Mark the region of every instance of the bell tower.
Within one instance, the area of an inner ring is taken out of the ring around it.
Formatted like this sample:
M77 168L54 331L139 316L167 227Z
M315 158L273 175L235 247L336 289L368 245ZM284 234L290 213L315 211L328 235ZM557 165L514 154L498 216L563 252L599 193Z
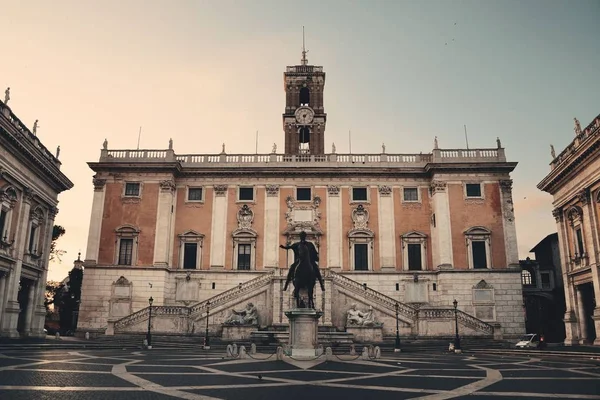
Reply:
M303 51L300 65L287 66L284 75L284 89L286 93L286 104L283 116L283 125L285 136L285 154L290 155L306 154L311 155L324 155L324 135L326 120L323 103L323 94L325 79L325 74L322 66L309 65L306 56L307 51L304 46L304 30L303 32Z

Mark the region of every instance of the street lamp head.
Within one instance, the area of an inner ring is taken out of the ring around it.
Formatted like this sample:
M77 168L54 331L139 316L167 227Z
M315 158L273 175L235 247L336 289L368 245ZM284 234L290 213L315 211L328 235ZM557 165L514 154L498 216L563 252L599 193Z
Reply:
M457 308L458 302L455 298L453 302L454 307L455 311Z
M396 301L395 306L396 312L399 308L399 305Z
M152 297L151 296L148 300L150 307L153 303L153 301L154 301Z

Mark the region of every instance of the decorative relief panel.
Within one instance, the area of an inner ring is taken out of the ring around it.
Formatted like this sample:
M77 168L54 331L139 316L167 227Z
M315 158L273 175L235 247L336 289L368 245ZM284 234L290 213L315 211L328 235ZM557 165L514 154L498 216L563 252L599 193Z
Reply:
M285 232L299 231L303 230L309 233L321 233L320 225L321 213L319 209L321 202L320 196L314 196L312 204L308 205L304 204L296 205L293 197L289 195L286 199L286 204L289 210L284 214L288 225Z
M250 229L252 224L254 215L253 212L247 204L244 204L240 209L238 212L237 216L238 224L238 229Z
M25 187L23 190L23 200L27 203L31 204L35 196L35 194L34 190L28 187Z
M174 181L172 180L164 180L159 183L160 187L160 190L166 192L171 192L175 191L176 187Z
M331 196L339 196L340 188L341 187L332 185L327 187L328 193Z
M278 185L270 184L268 185L266 185L266 192L269 197L277 196L279 192L279 187Z
M389 186L383 185L384 186L379 186L379 192L381 196L390 196L392 191L392 190Z
M101 190L103 189L105 185L107 180L94 177L93 180L94 191L95 190Z
M430 185L430 190L432 195L439 192L445 192L446 190L447 185L446 182L438 181L432 181Z
M225 196L227 191L227 185L214 185L214 189L216 197L217 196Z
M361 203L352 211L352 218L354 225L354 229L368 229L369 212Z

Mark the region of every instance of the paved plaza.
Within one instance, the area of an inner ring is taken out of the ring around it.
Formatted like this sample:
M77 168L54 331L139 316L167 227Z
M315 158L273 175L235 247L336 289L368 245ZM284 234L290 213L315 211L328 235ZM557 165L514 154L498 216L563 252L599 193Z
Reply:
M226 359L223 350L202 351L153 349L149 351L115 350L0 350L0 399L85 399L181 399L276 400L361 399L369 397L379 400L468 398L473 399L516 399L541 398L600 399L600 360L584 356L551 356L510 352L504 354L466 353L461 355L432 353L385 353L381 359L368 361L346 355L334 356L334 361L325 361L325 356L307 365L276 360L276 355L256 354L254 359L236 360Z

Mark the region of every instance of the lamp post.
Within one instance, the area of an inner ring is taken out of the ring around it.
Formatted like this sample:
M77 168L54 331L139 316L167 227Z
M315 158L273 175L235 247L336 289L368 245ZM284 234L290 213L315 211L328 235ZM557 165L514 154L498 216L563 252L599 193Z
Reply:
M204 349L210 349L209 333L208 329L210 328L208 326L209 322L210 302L211 301L207 300L206 307L207 307L206 322L205 336L204 345Z
M396 332L395 347L394 352L400 352L401 350L401 345L399 333L399 322L398 315L399 309L399 305L396 301L395 307L396 325Z
M151 327L152 309L153 299L151 296L148 301L149 303L149 316L148 321L147 338L147 347L148 349L152 349L151 340Z
M454 307L455 321L455 338L454 345L455 353L461 353L462 351L460 343L460 340L458 326L458 315L457 310L458 302L455 298L453 302Z

